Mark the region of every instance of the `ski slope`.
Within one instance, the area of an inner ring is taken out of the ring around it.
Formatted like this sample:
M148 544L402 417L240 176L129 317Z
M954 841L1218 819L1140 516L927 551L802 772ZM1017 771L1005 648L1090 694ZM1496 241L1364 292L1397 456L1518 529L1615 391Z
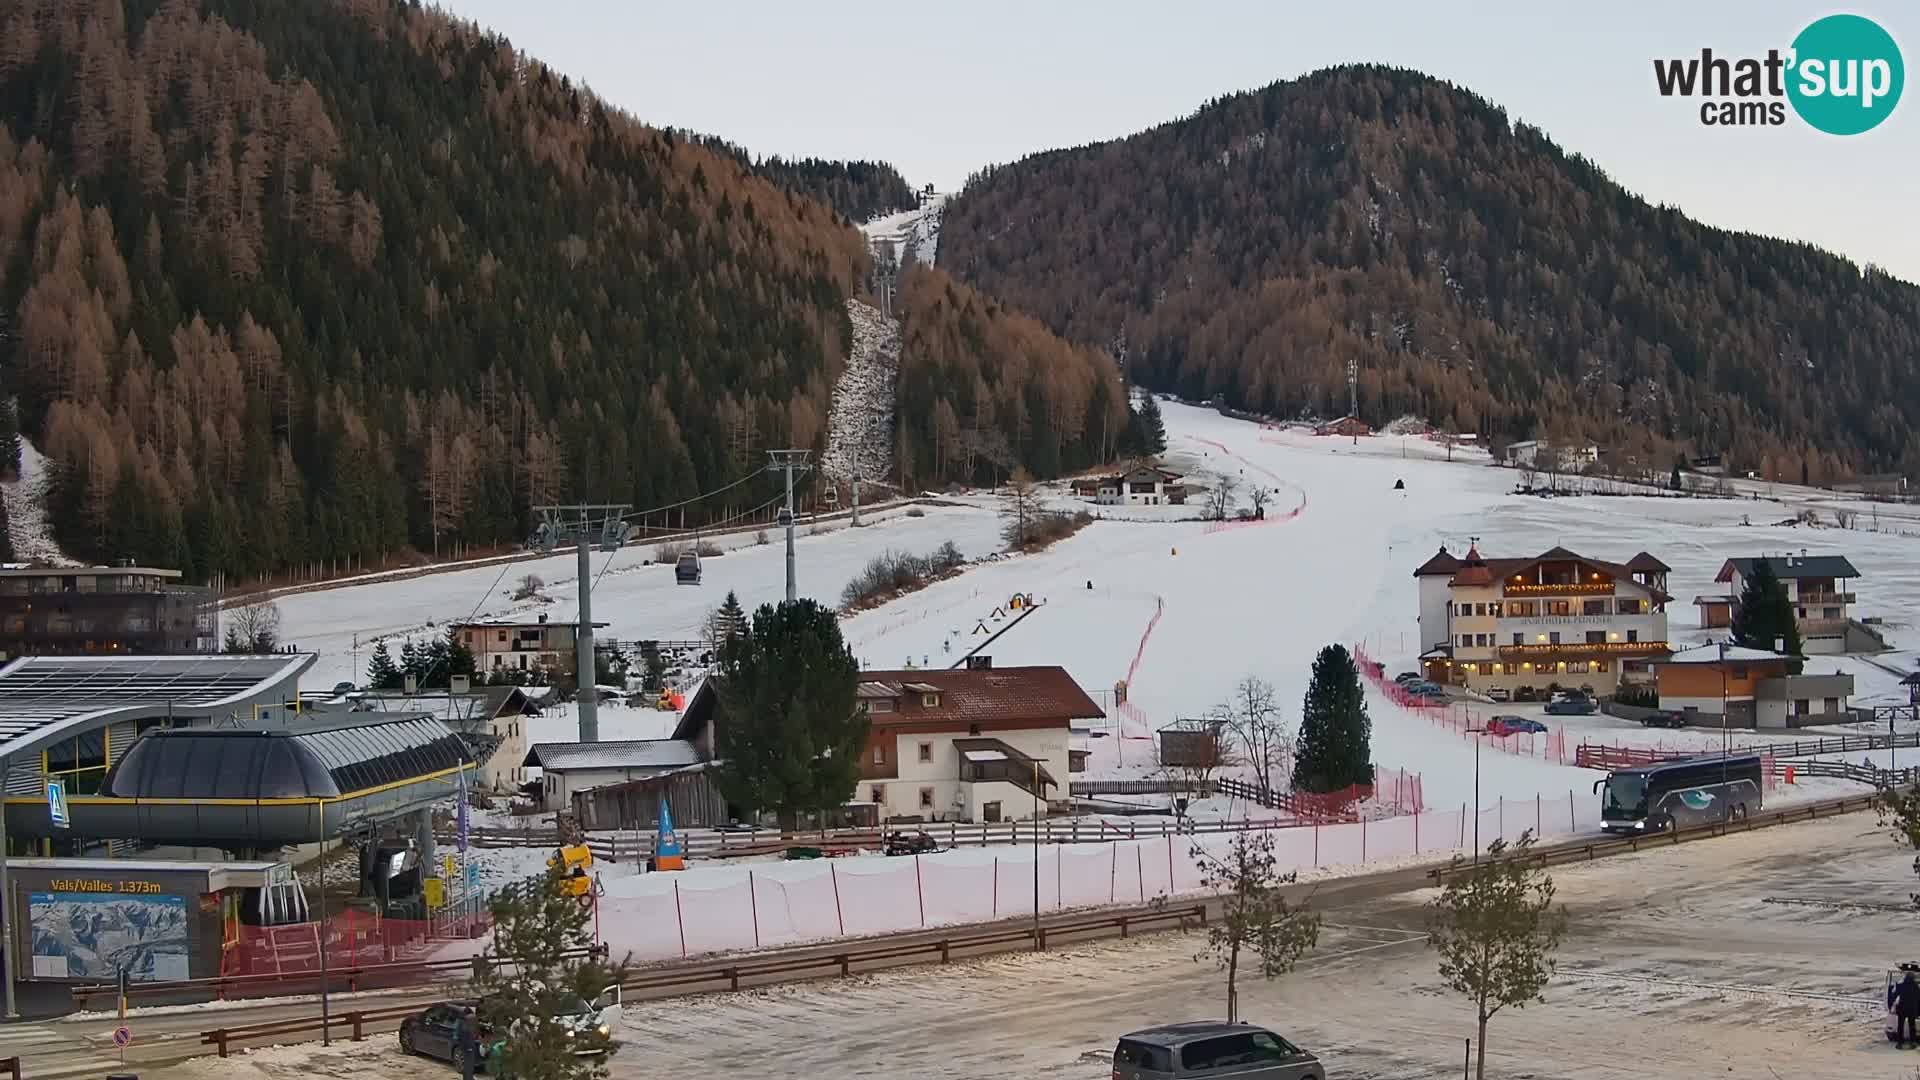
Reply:
M1450 463L1441 447L1415 436L1380 436L1352 442L1228 419L1211 410L1167 402L1163 407L1174 467L1222 472L1276 489L1263 523L1222 527L1176 519L1199 508L1095 508L1112 515L1042 553L979 563L953 578L842 622L846 640L864 667L950 666L996 631L1005 631L981 650L997 665L1060 664L1109 709L1109 737L1093 739L1095 776L1147 772L1152 728L1209 710L1247 674L1273 682L1294 721L1314 655L1325 644L1362 642L1393 671L1411 666L1417 643L1413 569L1445 542L1458 553L1475 537L1488 555L1533 554L1558 544L1595 557L1622 560L1647 549L1671 565L1670 638L1683 645L1704 639L1691 604L1727 557L1791 550L1846 554L1860 570L1861 613L1886 616L1896 652L1876 658L1816 657L1808 670L1852 672L1860 702L1902 699L1896 671L1912 670L1914 641L1902 622L1920 601L1920 523L1910 532L1774 526L1832 494L1783 488L1771 502L1750 484L1741 499L1626 497L1541 498L1512 495L1514 471L1488 467L1484 453L1460 449ZM573 619L578 595L571 555L535 562L294 596L281 601L287 641L323 653L310 684L355 677L351 644L380 635L424 634L472 612L547 611L554 620ZM783 550L775 541L707 560L701 587L677 587L669 567L643 565L648 549L596 556L595 616L612 624L605 634L622 639L693 637L706 613L732 588L749 608L779 599L784 591ZM885 549L925 552L950 539L973 558L1000 548L999 499L983 492L915 518L896 514L867 527L799 538L797 560L801 593L835 604L847 579ZM1377 698L1372 703L1376 763L1422 773L1428 806L1471 802L1475 772L1473 743ZM1481 803L1588 792L1594 773L1485 749L1478 762ZM1699 735L1658 732L1599 716L1548 720L1579 737L1646 745ZM551 603L512 603L512 584L530 570L545 579ZM1017 592L1040 604L1016 625L1005 601ZM1113 687L1129 679L1129 708L1113 708Z

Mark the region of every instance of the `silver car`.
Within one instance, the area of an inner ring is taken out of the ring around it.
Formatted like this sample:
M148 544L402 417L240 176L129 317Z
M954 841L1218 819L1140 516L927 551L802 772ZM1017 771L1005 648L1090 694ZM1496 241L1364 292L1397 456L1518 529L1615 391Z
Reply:
M1241 1023L1206 1021L1167 1025L1134 1032L1119 1039L1114 1055L1113 1080L1183 1080L1187 1078L1231 1078L1235 1080L1325 1080L1326 1073L1316 1057L1273 1032Z

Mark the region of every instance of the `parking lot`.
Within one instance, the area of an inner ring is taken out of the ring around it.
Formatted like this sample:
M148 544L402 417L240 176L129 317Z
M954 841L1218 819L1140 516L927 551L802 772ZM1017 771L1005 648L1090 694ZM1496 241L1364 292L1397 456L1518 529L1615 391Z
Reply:
M1884 838L1868 814L1854 814L1554 871L1573 924L1546 1002L1496 1016L1490 1034L1489 1076L1583 1079L1706 1076L1910 1080L1920 1059L1887 1046L1881 1032L1882 971L1906 948L1920 958L1914 915L1900 909L1915 884L1909 855ZM648 1003L627 1008L613 1076L1017 1078L1104 1080L1115 1036L1134 1028L1223 1012L1223 977L1195 957L1204 944L1198 935L1163 934L1140 939L733 994ZM1322 1054L1332 1077L1384 1080L1452 1080L1473 1022L1467 1005L1440 985L1423 936L1425 892L1377 899L1332 912L1320 947L1295 974L1271 983L1243 983L1244 1012ZM386 1042L331 1050L278 1048L231 1060L191 1062L161 1074L181 1080L394 1080L434 1073L440 1067L403 1057Z

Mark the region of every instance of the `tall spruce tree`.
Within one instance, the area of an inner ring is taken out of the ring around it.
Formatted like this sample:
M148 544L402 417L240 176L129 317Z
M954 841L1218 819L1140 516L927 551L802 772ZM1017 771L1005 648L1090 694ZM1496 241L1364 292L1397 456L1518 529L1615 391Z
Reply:
M368 688L378 690L389 690L402 688L404 679L402 671L394 662L385 640L383 640L376 643L367 667L366 682Z
M1802 650L1793 607L1785 586L1774 571L1768 557L1753 559L1753 572L1746 576L1732 628L1734 641L1745 647L1770 651L1779 651L1788 656L1799 656Z
M1164 420L1158 401L1152 393L1145 393L1138 408L1132 411L1128 433L1131 452L1143 456L1156 456L1164 452L1167 444Z
M1337 791L1355 785L1372 785L1373 779L1370 744L1371 727L1357 665L1343 645L1335 644L1323 648L1316 658L1304 701L1293 780L1296 790L1320 793Z
M715 685L723 712L717 731L720 763L714 781L729 802L761 812L775 812L784 826L794 826L802 812L828 809L846 801L855 790L869 726L868 716L857 700L858 666L842 638L834 613L809 598L759 607L747 632L728 639L720 646Z

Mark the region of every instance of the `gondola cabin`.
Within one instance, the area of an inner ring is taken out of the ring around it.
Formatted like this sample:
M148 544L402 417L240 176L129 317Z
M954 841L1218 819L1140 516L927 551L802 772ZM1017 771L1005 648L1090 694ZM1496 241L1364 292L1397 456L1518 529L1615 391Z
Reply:
M680 555L675 566L676 582L681 585L699 585L702 577L701 559L698 554L689 552Z

